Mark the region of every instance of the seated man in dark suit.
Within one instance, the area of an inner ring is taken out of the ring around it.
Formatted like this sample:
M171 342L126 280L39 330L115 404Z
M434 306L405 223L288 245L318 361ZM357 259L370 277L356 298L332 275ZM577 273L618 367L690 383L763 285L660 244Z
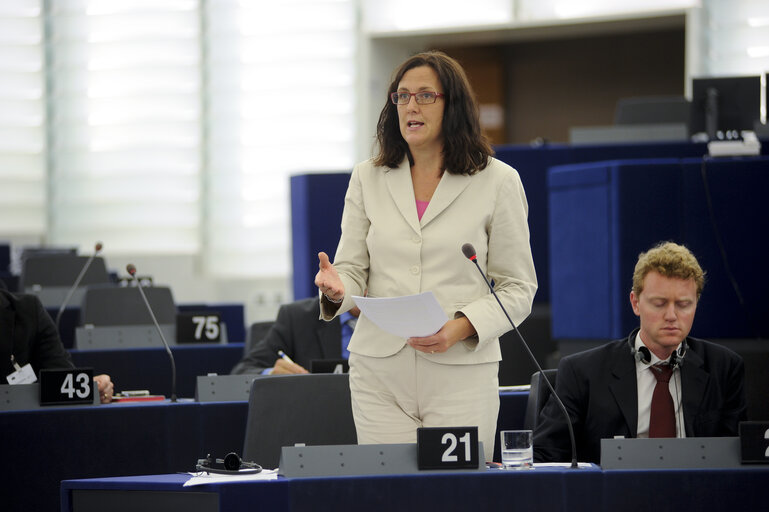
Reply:
M61 342L54 323L37 296L29 294L16 294L0 289L0 369L2 369L5 384L5 377L13 373L20 367L30 364L37 377L41 369L74 368L71 358ZM112 399L114 388L109 375L102 374L94 377L102 403L109 403Z
M633 311L640 319L640 328L633 331L627 338L563 358L558 367L556 389L570 415L574 430L578 461L600 463L600 439L618 437L694 437L737 436L739 421L746 419L746 400L744 390L744 365L740 356L726 348L688 335L694 319L697 303L704 285L704 273L692 253L685 247L670 242L659 245L640 255L635 268L630 300ZM541 412L534 436L534 459L540 462L571 461L571 448L565 418L552 396Z
M281 306L274 324L263 339L256 343L249 353L232 369L232 374L291 374L308 373L311 360L322 359L347 359L349 354L346 349L359 312L357 308L329 323L320 319L319 301L317 297L311 297ZM289 358L281 358L278 354L280 350Z

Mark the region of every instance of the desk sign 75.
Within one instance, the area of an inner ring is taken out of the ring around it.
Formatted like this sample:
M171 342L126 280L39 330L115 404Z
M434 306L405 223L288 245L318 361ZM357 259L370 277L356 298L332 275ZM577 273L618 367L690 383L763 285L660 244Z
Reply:
M219 313L209 313L179 312L176 317L176 329L177 343L213 342L217 343L221 341L222 321Z

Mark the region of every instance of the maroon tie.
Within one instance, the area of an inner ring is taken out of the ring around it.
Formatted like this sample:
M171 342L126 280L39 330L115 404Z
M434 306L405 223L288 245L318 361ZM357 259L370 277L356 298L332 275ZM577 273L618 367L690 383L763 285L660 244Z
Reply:
M651 371L657 380L657 382L652 396L649 431L649 438L672 438L676 437L676 423L674 405L669 389L669 382L673 371L670 365L666 364L658 364L651 367Z

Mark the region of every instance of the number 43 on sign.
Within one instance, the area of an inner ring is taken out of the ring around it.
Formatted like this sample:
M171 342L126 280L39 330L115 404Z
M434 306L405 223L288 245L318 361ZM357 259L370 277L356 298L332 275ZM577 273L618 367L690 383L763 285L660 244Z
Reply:
M93 368L76 368L74 369L45 369L40 371L40 405L56 405L90 403L94 401Z

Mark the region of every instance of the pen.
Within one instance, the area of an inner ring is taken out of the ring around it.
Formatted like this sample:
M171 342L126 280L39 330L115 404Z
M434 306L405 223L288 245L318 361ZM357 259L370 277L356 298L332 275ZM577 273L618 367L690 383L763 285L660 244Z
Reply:
M294 363L290 357L283 351L282 350L278 350L277 353L281 358L290 363L294 364Z

